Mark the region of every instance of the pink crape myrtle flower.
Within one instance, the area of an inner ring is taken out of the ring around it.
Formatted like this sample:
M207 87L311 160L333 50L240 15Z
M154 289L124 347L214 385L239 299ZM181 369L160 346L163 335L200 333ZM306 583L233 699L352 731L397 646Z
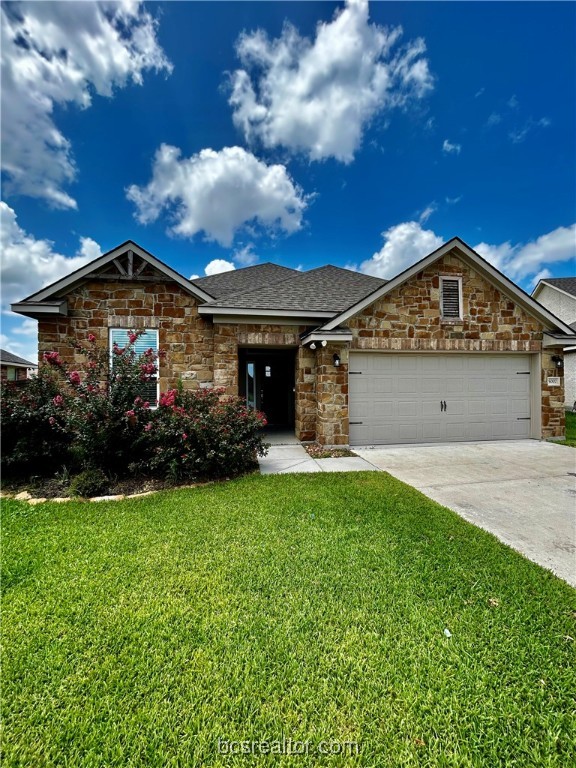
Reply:
M90 333L88 336L88 341L92 343L93 343L96 341L96 337L94 334Z
M69 380L71 384L75 385L79 385L81 381L79 372L77 371L72 371L69 376Z

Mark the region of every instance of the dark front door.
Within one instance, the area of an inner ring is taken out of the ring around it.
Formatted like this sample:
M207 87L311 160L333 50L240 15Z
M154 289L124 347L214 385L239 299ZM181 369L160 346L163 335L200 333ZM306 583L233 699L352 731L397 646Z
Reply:
M240 391L246 399L249 407L262 411L266 415L268 426L283 427L291 427L294 423L294 377L295 355L293 350L279 351L278 350L242 350L240 360Z

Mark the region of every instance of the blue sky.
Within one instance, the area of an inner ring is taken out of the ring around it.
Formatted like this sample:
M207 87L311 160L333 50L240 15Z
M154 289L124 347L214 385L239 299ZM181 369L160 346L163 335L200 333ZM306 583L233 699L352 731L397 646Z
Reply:
M575 274L576 136L576 5L570 3L310 2L126 3L2 3L2 346L34 360L36 323L10 314L6 306L130 238L188 277L265 261L306 269L329 263L390 277L457 234L528 291L539 277Z

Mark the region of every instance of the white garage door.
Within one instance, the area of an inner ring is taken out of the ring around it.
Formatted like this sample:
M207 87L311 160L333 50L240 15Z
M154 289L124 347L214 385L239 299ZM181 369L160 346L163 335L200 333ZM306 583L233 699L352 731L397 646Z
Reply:
M349 392L350 445L418 443L528 438L530 433L530 359L528 355L350 353Z

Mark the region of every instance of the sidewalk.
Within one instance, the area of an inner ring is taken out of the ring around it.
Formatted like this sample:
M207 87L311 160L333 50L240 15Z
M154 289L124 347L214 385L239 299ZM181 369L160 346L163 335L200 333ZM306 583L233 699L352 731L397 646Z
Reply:
M259 458L260 474L276 474L322 472L376 471L380 470L362 457L351 457L316 459L311 458L302 445L298 444L273 444L265 457Z

